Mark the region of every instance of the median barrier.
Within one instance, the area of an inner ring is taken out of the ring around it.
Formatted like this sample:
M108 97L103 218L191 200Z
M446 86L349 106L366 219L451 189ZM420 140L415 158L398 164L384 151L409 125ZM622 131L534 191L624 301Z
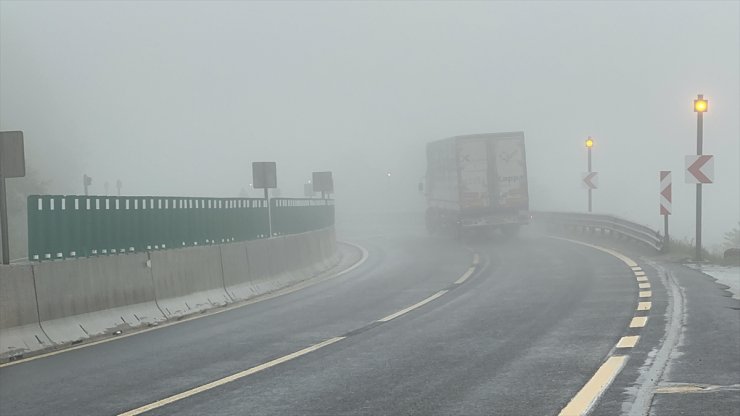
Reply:
M40 324L44 331L53 342L62 344L128 328L157 323L164 320L164 316L156 304L150 271L147 267L148 256L143 253L61 260L32 264L36 287Z
M177 317L224 305L233 301L225 291L224 286L220 247L216 245L180 248L149 252L150 256L155 297L162 312L169 318Z
M42 349L50 346L53 344L44 333L39 325L39 321L33 275L32 265L0 265L0 359L21 355L27 352Z
M259 294L251 273L252 266L249 261L247 253L249 242L240 242L236 243L224 244L220 246L224 283L226 291L234 300L246 300ZM262 261L257 258L252 261L257 262Z

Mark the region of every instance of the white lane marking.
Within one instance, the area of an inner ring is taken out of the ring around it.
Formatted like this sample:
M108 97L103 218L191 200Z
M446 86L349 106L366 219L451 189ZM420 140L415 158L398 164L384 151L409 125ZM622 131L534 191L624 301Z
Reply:
M635 335L633 336L625 336L620 339L616 346L616 348L633 348L638 342L640 337L639 335Z
M639 283L638 286L641 289L650 289L651 287L650 283Z
M464 283L475 271L475 267L470 267L459 279L454 282L454 284L459 284L457 285Z
M549 238L557 239L567 241L578 244L586 246L609 254L619 259L626 264L631 268L638 267L636 262L630 258L620 253L610 249L590 244L575 240L559 237L549 236Z
M367 261L369 257L369 252L361 245L344 241L336 241L339 243L352 246L360 250L362 254L361 259L350 267L339 272L325 277L316 277L279 290L242 301L235 302L217 310L206 310L206 314L197 314L186 316L179 320L175 321L166 321L160 322L157 326L143 329L136 329L132 332L109 338L102 339L41 354L19 360L9 362L0 364L0 368L12 366L39 359L61 354L72 351L122 339L175 325L182 324L194 320L216 315L253 304L292 293L302 289L346 274L359 267Z
M240 379L302 356L345 339L345 337L335 337L322 342L265 363L214 381L177 394L140 407L120 414L118 416L135 416L143 413L212 389Z
M650 310L651 308L651 302L639 302L636 310L641 311Z
M398 317L403 315L428 303L434 300L447 293L447 290L441 290L433 295L413 305L406 308L395 313L378 320L378 322L387 322Z
M640 276L636 277L636 279L638 282L647 282L648 280L649 279L645 276Z
M630 328L640 328L644 327L647 323L648 319L648 317L633 317L629 325Z
M641 291L640 290L639 295L640 298L651 297L652 293L651 291Z
M587 414L610 385L621 370L626 362L628 356L620 355L609 357L600 367L591 378L573 398L566 407L560 411L559 416L579 416Z

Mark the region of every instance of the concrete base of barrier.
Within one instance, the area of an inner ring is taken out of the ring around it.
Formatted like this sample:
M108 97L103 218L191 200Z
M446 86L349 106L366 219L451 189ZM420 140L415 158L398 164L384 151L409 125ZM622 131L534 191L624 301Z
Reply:
M33 276L33 271L31 265L0 265L0 360L49 347L53 344L40 327L37 307Z
M54 261L24 265L0 266L0 360L23 354L144 325L149 325L268 293L313 277L339 263L333 227L322 230L261 240L200 247L191 247L151 252Z
M41 326L49 337L56 343L63 344L132 327L156 323L165 319L155 302L151 273L147 266L148 255L144 253L117 255L46 262L33 265Z
M182 248L151 252L150 255L155 295L159 307L168 318L181 316L228 304L234 301L225 293L220 249L218 245L210 246Z

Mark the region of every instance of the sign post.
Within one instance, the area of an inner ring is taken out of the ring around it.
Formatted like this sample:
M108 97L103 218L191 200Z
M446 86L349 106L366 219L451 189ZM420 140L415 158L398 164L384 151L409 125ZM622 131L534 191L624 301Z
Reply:
M6 178L21 177L25 176L25 164L23 134L21 131L10 131L8 132L0 132L0 227L2 250L2 264L9 264L10 260L9 251L9 241L8 218L6 192Z
M276 167L276 162L253 162L252 165L253 180L252 184L253 188L257 189L261 188L264 189L264 198L266 202L268 210L268 225L269 237L272 237L271 207L269 197L269 189L273 188L277 188Z
M711 183L711 179L702 173L702 166L712 159L712 157L702 156L703 152L703 115L708 109L708 100L704 99L703 95L700 93L694 101L694 110L697 114L697 136L696 151L697 159L689 165L689 157L686 158L688 172L686 178L688 183L696 183L696 244L695 261L702 261L702 233L701 229L702 213L702 183ZM690 180L689 175L696 179L696 180ZM713 171L713 161L711 167Z
M322 199L327 199L328 195L334 192L332 171L325 171L323 172L312 172L312 183L314 192L320 192L322 196Z
M669 244L670 242L668 217L672 212L672 184L671 171L660 171L660 213L664 218L664 241L663 246L664 250L668 250Z

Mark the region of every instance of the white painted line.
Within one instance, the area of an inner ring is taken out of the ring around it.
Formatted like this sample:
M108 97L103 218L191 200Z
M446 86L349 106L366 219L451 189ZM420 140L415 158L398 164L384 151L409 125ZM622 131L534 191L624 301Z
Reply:
M639 302L636 310L639 311L643 311L650 310L651 308L651 302Z
M630 328L640 328L644 327L647 323L648 319L648 317L633 317L629 325Z
M635 335L636 336L625 336L620 339L616 346L616 348L632 348L637 344L639 340L639 336Z
M406 308L395 313L378 320L378 322L387 322L398 317L403 315L432 301L447 293L447 290L442 290L427 298L413 305Z
M560 411L559 416L577 416L586 415L609 386L624 366L628 356L621 355L609 357L599 368L591 378L573 398L564 409Z
M647 282L648 280L649 279L645 276L640 276L636 277L636 279L638 282Z
M478 253L475 253L473 258L473 262L472 263L474 266L479 264L480 259Z
M650 289L651 287L650 283L639 283L638 286L641 289Z
M454 282L454 284L461 284L467 280L475 271L475 269L474 267L470 267L459 279Z
M651 297L652 294L651 291L641 291L640 290L639 295L640 298Z
M335 337L287 355L231 375L183 392L120 414L118 416L135 416L195 395L240 379L302 356L342 340L346 337Z
M635 267L638 267L637 263L630 258L620 253L610 249L586 243L576 240L569 239L560 237L549 236L549 238L557 239L567 241L578 244L593 248L600 251L607 253L619 259L632 269Z

